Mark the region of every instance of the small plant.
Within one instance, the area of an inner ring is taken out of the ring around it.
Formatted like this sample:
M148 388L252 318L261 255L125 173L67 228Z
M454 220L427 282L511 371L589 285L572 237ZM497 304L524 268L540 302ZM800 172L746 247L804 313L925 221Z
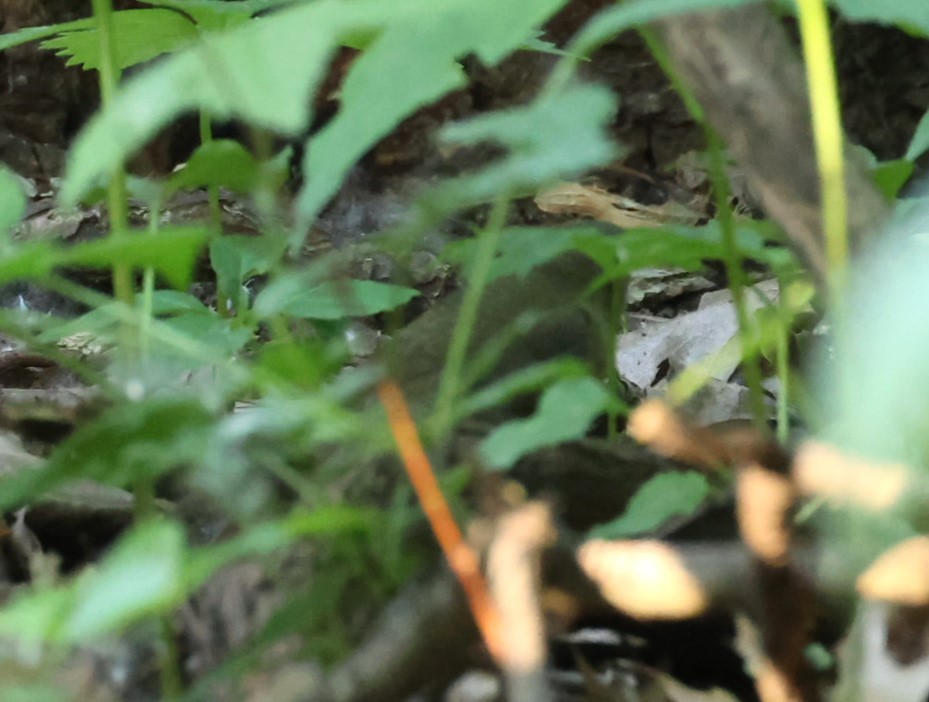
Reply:
M628 278L643 268L703 269L707 260L723 261L738 321L738 339L705 362L679 370L666 395L681 405L705 386L727 353L745 376L757 429L767 428L763 369L773 364L779 381L778 437L786 438L791 401L810 392L789 370L788 337L820 285L817 304L838 310L840 378L827 380L832 406L809 403L809 424L819 409L836 420L842 441L883 458L920 463L922 402L912 391L924 349L904 315L885 315L889 350L864 344L855 285L848 273L844 163L824 14L819 3L798 3L813 106L828 241L824 285L787 250L769 245L778 235L772 221L738 217L733 210L726 139L660 33L645 27L670 16L741 5L731 1L642 0L618 4L594 16L561 51L539 39L539 29L566 3L553 0L260 1L146 0L147 8L115 11L100 1L90 19L18 31L0 38L0 51L32 41L101 76L102 106L73 141L58 198L65 209L92 201L106 187L109 235L68 245L16 236L28 203L16 176L0 169L0 284L29 282L80 303L84 312L68 319L3 310L0 327L36 353L72 369L99 397L37 469L17 469L3 480L0 502L6 510L74 498L74 481L93 481L87 509L119 512L122 532L93 567L66 576L34 557L25 568L33 584L0 610L0 633L25 642L77 647L158 624L162 696L179 700L184 693L177 613L222 572L259 562L262 582L282 595L239 660L257 669L277 641L297 632L308 655L332 664L354 650L369 616L437 558L429 538L412 538L422 524L410 490L385 463L399 446L426 512L441 511L436 532L466 590L489 649L504 669L511 664L493 575L488 584L453 521L475 511L473 494L492 478L547 450L584 439L603 416L610 450L629 445L620 428L635 402L623 389L614 364ZM614 163L623 150L607 134L623 97L577 78L578 66L619 32L638 28L706 137L712 216L697 224L654 220L617 232L581 221L564 226L510 226L514 203ZM371 260L384 251L401 263L445 222L462 217L473 235L444 246L440 261L458 271L466 288L407 325L427 286L408 272L378 279L346 275L357 262L349 249L309 256L311 235L366 155L407 120L468 84L467 60L490 68L517 51L549 51L554 67L530 102L444 124L435 137L442 149L479 154L470 168L422 186L382 231L356 245ZM682 435L685 456L642 434L642 406L632 416L634 434L659 452L696 463L701 471L660 472L625 490L623 502L584 534L591 542L653 534L720 502L748 472L734 440L670 418L661 436ZM130 178L124 170L135 152L190 111L198 114L200 143L183 167L162 178ZM929 33L924 14L902 0L865 10L849 0L834 4L843 17L901 23L917 35ZM929 142L925 116L903 160L871 166L885 195L895 196ZM883 512L880 545L848 554L849 562L922 530L924 508L908 505L903 515ZM325 121L313 112L335 56L349 48L355 53L338 87L339 109ZM765 265L779 277L780 299L755 311L746 260ZM182 226L165 221L177 196L205 190L206 215ZM361 319L394 337L373 362L354 346ZM227 192L249 201L249 233L223 231ZM756 559L802 590L791 569L794 545L785 542L781 560ZM773 660L787 685L798 684L800 649ZM89 335L102 353L81 356L62 349L78 334ZM215 125L236 120L253 144L214 136ZM912 312L911 294L887 284L888 307ZM90 285L74 271L110 270L113 290ZM918 284L917 251L896 279ZM454 453L474 425L485 429L469 451ZM869 274L879 280L895 265L882 258ZM300 153L296 193L288 182L295 152ZM845 515L843 511L822 530L827 544ZM146 203L133 225L128 195ZM887 368L874 366L885 351L900 355ZM37 459L17 448L16 461L28 467ZM780 458L784 447L766 437L764 445ZM916 469L907 478L922 491L924 482ZM194 294L192 284L205 284L212 294ZM897 421L901 405L914 421Z

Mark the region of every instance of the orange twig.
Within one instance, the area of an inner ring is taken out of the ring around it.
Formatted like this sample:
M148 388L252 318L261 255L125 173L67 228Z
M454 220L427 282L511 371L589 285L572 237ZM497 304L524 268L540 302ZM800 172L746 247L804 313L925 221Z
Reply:
M401 390L393 380L385 380L378 385L378 396L387 413L389 424L407 473L434 533L453 572L461 584L478 627L488 649L495 658L499 659L501 654L499 614L491 598L486 581L481 573L478 556L464 539L438 484Z

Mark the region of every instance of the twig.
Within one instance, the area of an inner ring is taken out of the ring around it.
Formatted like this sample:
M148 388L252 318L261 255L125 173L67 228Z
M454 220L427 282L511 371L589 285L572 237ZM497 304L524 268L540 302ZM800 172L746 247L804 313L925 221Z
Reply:
M464 539L438 484L401 390L395 382L387 380L378 385L378 396L388 415L388 420L404 466L433 531L452 570L462 585L476 622L488 649L495 658L499 659L502 653L500 635L499 615L493 603L485 580L481 572L478 556Z

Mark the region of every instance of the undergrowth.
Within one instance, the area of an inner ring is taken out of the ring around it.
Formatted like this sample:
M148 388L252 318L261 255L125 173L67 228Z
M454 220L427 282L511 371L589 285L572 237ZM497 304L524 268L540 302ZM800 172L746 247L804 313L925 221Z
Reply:
M539 27L561 7L561 0L353 0L284 1L144 0L149 9L112 12L106 2L94 2L95 17L59 26L27 29L0 38L0 49L35 40L87 70L99 70L104 102L71 147L59 197L65 208L106 198L112 227L106 238L68 246L11 237L27 206L16 176L0 170L0 284L27 280L72 297L89 311L72 320L2 311L0 329L39 351L61 359L58 343L82 331L106 348L105 363L68 364L104 394L103 409L55 448L41 471L25 471L4 479L0 505L7 510L35 501L77 478L128 488L137 496L137 519L95 568L24 592L0 611L0 632L28 641L68 645L96 640L146 622L163 621L217 570L244 557L267 556L308 541L321 545L322 567L308 587L318 603L299 610L299 626L313 633L314 653L329 661L345 655L356 635L333 613L347 606L340 596L382 602L430 562L429 549L406 549L406 534L420 521L408 487L396 484L388 500L354 503L337 484L356 468L314 462L337 446L355 447L354 459L371 461L394 450L380 407L367 402L380 370L343 371L352 358L344 335L352 319L401 310L420 293L411 286L333 278L333 257L308 260L302 255L311 227L359 159L409 115L465 85L464 56L492 67L514 51L551 51L560 57L548 83L532 103L444 127L439 138L447 149L496 143L502 156L478 169L435 184L412 200L401 224L381 235L383 246L401 258L438 223L489 202L492 209L474 236L448 252L468 284L433 404L420 413L427 438L438 445L467 418L524 393L541 393L536 416L501 424L480 445L485 469L505 470L536 448L583 437L601 414L616 419L628 410L610 363L548 362L480 383L479 359L467 354L481 297L494 280L511 273L523 274L572 250L596 261L603 273L581 293L588 300L640 268L673 266L698 271L706 260L725 260L739 305L743 356L759 425L765 420L757 366L765 358L776 362L785 394L789 386L786 336L806 302L793 257L766 243L775 233L773 223L732 217L728 207L725 150L682 83L672 76L696 119L707 129L718 215L706 225L626 230L622 236L583 224L530 231L505 226L511 202L615 160L623 149L604 133L622 97L574 79L579 62L614 35L669 13L739 4L730 0L644 0L619 4L594 17L562 52L538 39ZM830 242L834 304L844 299L843 193L838 124L823 115L835 107L828 69L822 34L807 33L809 3L801 3L800 23L811 70L818 138ZM183 168L160 180L127 177L125 163L163 128L190 111L199 114L202 143ZM179 477L223 506L237 526L233 537L194 543L177 517L158 508L155 488ZM678 512L697 509L709 487L685 473L655 478L621 521L624 534L645 531ZM127 192L156 212L178 191L200 188L210 192L212 220L183 226L162 225L150 214L148 228L132 229L125 213ZM797 295L783 294L781 307L755 317L745 312L741 271L745 258L768 264ZM359 51L340 86L338 113L309 136L315 96L340 46ZM917 33L929 33L919 2L855 3L833 3L851 18L898 22ZM221 187L252 197L260 219L261 236L222 234L217 201ZM439 478L459 515L466 512L467 469L445 471ZM217 301L211 307L189 291L204 255L216 279ZM111 269L113 296L74 282L63 270ZM260 149L212 136L214 122L243 124ZM707 379L699 369L679 378L671 394L684 401ZM929 147L929 120L924 120L905 159L911 164ZM300 142L299 190L286 198L293 145ZM504 353L506 330L484 347L484 367ZM119 82L119 71L142 64L129 79ZM165 675L165 688L179 694L177 679ZM786 434L787 407L778 414L781 436Z

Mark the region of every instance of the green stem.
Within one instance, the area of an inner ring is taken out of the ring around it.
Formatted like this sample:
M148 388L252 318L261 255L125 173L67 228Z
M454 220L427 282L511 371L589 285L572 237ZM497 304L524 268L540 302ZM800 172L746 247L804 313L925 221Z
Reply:
M221 214L218 185L210 184L207 189L210 217L210 224L214 233L219 233L221 229ZM212 120L210 114L202 109L199 114L199 133L201 145L211 144L213 141L213 133Z
M437 394L433 428L436 438L441 440L451 428L454 415L454 406L460 391L460 381L473 328L477 320L480 303L505 222L510 197L504 194L495 201L487 225L478 237L476 250L458 319L454 328Z
M179 662L180 658L178 648L176 644L174 627L170 613L161 616L161 641L162 647L160 664L162 692L162 699L166 701L180 700L183 689L182 678Z
M607 322L607 337L604 342L607 356L606 361L609 388L613 397L625 399L625 388L622 381L617 364L619 337L626 329L626 303L627 279L612 281L610 288L610 301L609 318ZM611 409L607 411L608 423L608 439L615 439L619 433L617 425L620 412L618 403L611 403Z
M113 14L111 0L92 0L93 12L97 22L100 64L98 73L102 104L105 107L111 103L115 94L120 77L120 71L116 58L114 34L112 18ZM125 236L128 231L128 214L126 190L126 179L124 167L120 164L114 168L110 175L107 197L110 221L110 237L115 238ZM131 269L127 264L114 263L112 271L114 295L117 300L131 306L134 298Z
M790 397L789 338L788 332L789 328L786 322L782 318L778 324L776 340L776 369L779 382L777 397L777 413L776 436L779 442L786 444L789 437L789 418L788 414Z
M844 144L837 84L830 34L828 13L823 0L797 0L798 20L804 55L817 161L820 178L822 219L826 242L830 299L834 303L841 301L846 282L849 254L848 235L848 210L844 171Z
M713 188L714 202L723 238L725 257L724 262L738 320L742 348L743 370L749 390L753 418L756 425L763 430L766 426L766 417L757 335L746 304L745 290L747 281L743 268L743 258L738 246L733 215L730 205L730 189L724 161L724 146L718 134L709 123L703 110L696 97L675 71L665 47L651 30L643 27L640 31L654 57L666 74L693 118L702 128L706 136L710 161L709 171Z
M141 301L139 335L140 357L144 360L148 359L150 353L153 313L153 300L155 280L155 275L153 267L147 267L143 274L143 280ZM157 235L160 227L161 195L149 203L149 209L148 232L153 235Z

